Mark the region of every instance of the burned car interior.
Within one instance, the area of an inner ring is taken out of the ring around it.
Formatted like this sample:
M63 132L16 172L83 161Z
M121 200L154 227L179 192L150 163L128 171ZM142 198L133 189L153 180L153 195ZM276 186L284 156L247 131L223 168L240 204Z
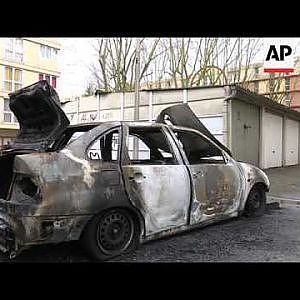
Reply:
M119 129L116 129L106 133L95 140L90 146L88 150L88 156L90 160L100 160L106 162L117 162L119 149L119 137L120 137L119 133Z
M209 142L203 137L193 132L187 132L178 130L174 130L176 136L180 142L187 156L188 161L191 165L195 164L208 163L224 163L224 158L221 150L219 149L210 142Z
M130 164L147 164L151 165L170 164L176 164L176 160L167 139L165 135L160 128L133 128L129 128L128 144L128 154L130 158ZM138 156L136 160L133 156L133 142L136 138L138 142Z
M104 261L136 248L138 244L209 224L222 220L238 216L242 213L255 216L262 214L265 207L265 193L269 187L269 181L265 173L255 166L235 161L229 149L216 139L200 121L187 104L173 105L161 111L155 123L128 122L118 121L71 125L61 107L57 92L45 81L40 81L34 84L10 94L10 107L20 124L20 130L15 140L9 145L0 149L0 250L13 258L26 249L34 245L65 242L78 239L90 256L99 261Z
M153 127L149 128L130 127L126 145L127 147L127 153L129 160L129 164L155 165L166 164L176 164L176 160L173 154L167 139L161 129ZM88 150L88 156L90 160L117 161L120 142L119 135L119 130L115 130L101 136L91 144ZM134 142L135 138L138 144L138 150L136 156L134 154Z

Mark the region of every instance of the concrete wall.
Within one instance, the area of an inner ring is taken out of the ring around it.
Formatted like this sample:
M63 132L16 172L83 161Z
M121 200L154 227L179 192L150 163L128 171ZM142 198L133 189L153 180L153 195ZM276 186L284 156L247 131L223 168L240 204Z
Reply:
M227 122L225 102L225 91L223 87L213 87L209 88L204 88L184 90L173 90L141 91L140 96L139 119L142 121L154 121L160 112L167 107L176 104L187 102L195 113L201 120L213 133L222 142L227 144ZM64 105L64 110L72 124L93 122L96 121L113 121L117 120L134 121L134 92L128 93L118 93L104 94L100 95L100 100L96 97L84 97L80 98L76 101L69 102Z
M223 87L218 87L214 88L208 88L189 90L187 93L182 90L148 91L144 91L140 92L140 104L139 113L141 121L155 120L158 114L165 108L169 106L187 101L191 107L198 116L209 116L223 113L225 92ZM111 94L104 94L100 95L100 106L97 97L83 97L76 101L70 102L64 105L64 110L72 124L92 122L96 120L99 121L114 121L119 120L130 121L134 121L134 93L113 93Z

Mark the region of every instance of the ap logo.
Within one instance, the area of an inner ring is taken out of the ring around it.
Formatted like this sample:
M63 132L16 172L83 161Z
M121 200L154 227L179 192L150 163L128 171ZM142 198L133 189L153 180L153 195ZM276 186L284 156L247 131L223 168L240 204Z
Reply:
M264 72L271 73L277 72L280 73L280 72L285 73L289 73L294 71L293 59L292 48L290 45L285 44L281 44L277 43L279 44L269 44L267 48L266 47L267 51L264 62Z

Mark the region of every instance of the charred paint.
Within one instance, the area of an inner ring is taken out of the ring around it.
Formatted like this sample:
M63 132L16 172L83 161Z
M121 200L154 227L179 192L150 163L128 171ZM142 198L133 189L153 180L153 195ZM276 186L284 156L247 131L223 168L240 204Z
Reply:
M0 172L1 185L0 208L0 249L14 255L23 249L35 244L52 243L79 239L84 228L92 217L108 209L118 207L128 208L137 214L141 225L140 242L158 238L234 216L244 208L248 193L255 183L263 183L268 188L269 182L265 174L259 169L249 165L236 162L230 156L227 148L217 146L225 151L226 164L206 164L190 165L185 152L173 132L174 127L161 124L150 124L110 122L77 128L86 131L83 135L68 145L68 141L76 130L74 126L66 129L67 123L64 115L58 104L56 95L47 84L43 83L20 91L12 95L12 108L18 114L22 129L14 147L1 152L0 161L9 171L6 177L4 171ZM161 128L174 155L176 163L156 165L131 164L128 154L127 136L129 127L150 128ZM118 161L95 161L88 159L87 150L94 140L112 130L118 131L120 138ZM26 124L26 118L35 117L36 113L32 106L24 115L20 110L25 102L31 105L36 101L43 112L41 119L49 121L44 127L43 136L38 138L36 120L32 119ZM172 117L172 110L167 111L168 115L180 125L180 106L175 109L176 115ZM193 117L190 131L205 130ZM54 123L48 120L50 115L55 116ZM31 136L27 124L34 129ZM184 116L189 112L185 105Z
M184 166L177 165L165 166L167 165L157 166L123 166L124 176L130 178L130 193L134 194L133 200L135 205L141 210L145 219L146 231L146 235L158 232L169 228L187 224L188 208L190 200L190 194L189 179Z

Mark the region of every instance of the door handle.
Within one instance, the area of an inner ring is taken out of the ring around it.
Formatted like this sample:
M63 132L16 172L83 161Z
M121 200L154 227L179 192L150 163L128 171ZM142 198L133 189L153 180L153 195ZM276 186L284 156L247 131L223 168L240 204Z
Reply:
M138 182L144 180L142 179L146 179L146 175L145 177L142 173L134 173L133 176L129 176L129 180L132 181L134 180Z
M192 176L194 177L192 178L197 178L199 174L200 175L203 173L200 171L197 172L193 172Z

